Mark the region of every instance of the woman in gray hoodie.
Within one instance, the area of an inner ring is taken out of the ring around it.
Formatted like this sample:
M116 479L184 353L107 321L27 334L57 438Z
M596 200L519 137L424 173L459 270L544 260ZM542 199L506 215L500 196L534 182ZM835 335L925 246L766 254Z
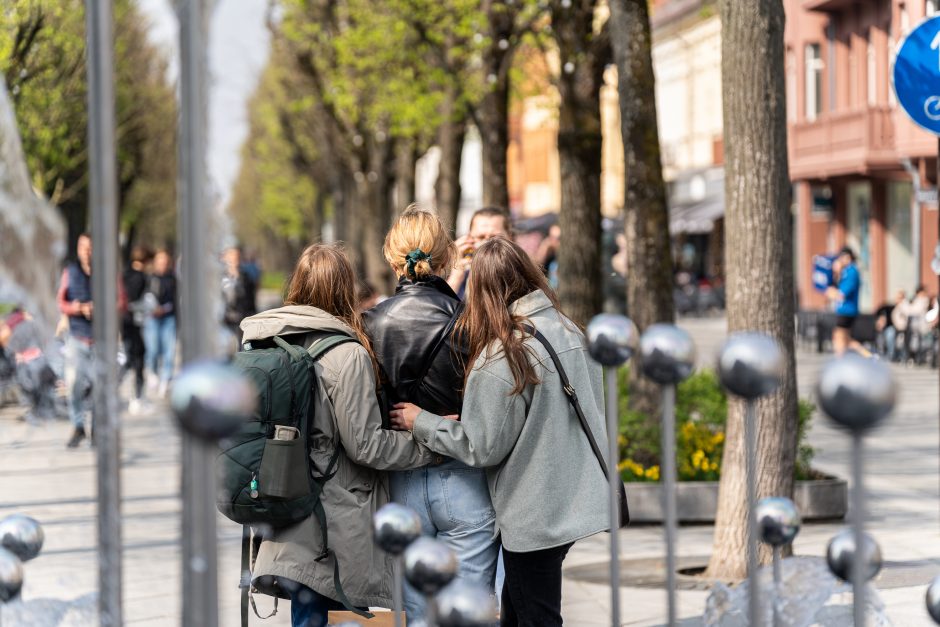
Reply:
M359 341L341 344L326 353L314 364L319 387L311 436L311 455L317 474L324 473L334 452L339 448L336 476L326 482L321 498L326 515L331 556L322 559L321 532L315 515L293 526L275 529L264 536L252 572L253 584L261 592L290 597L293 627L321 627L327 624L327 611L343 609L334 588L334 558L339 561L342 588L354 606L391 607L392 558L372 543L372 514L390 500L386 470L425 466L433 455L416 445L411 434L383 429L376 393L376 365L369 340L364 332L357 308L355 273L345 253L336 246L314 245L307 248L297 262L283 307L256 314L240 322L245 341L259 341L279 336L306 347L323 334L345 333Z
M542 273L519 246L504 238L494 238L481 245L475 253L465 312L455 330L468 342L471 366L466 380L460 420L447 419L406 403L396 404L391 416L393 426L411 431L417 440L434 451L485 469L501 540L506 573L502 594L501 625L543 627L561 625L561 565L570 547L577 540L608 529L608 497L604 475L566 395L556 369L546 349L530 332L531 327L542 333L556 351L581 404L588 423L602 451L607 451L601 367L588 356L582 331L561 312L555 296Z

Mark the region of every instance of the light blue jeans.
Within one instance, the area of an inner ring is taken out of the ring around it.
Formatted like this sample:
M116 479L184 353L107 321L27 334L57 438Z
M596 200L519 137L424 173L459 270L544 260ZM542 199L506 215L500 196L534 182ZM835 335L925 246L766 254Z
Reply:
M65 383L68 389L68 404L70 420L73 426L77 429L85 427L85 417L92 407L92 388L95 375L94 370L94 350L92 346L73 337L69 336L66 342L65 359Z
M150 317L145 320L144 336L146 351L146 364L153 373L159 375L161 381L171 381L175 364L176 332L176 319L174 315L168 315L160 318Z
M422 521L423 534L442 541L455 551L459 560L458 578L476 582L494 591L494 579L500 544L495 537L495 517L484 470L471 468L456 460L448 460L443 463L410 470L390 473L390 490L392 500L410 507L417 512ZM425 606L424 597L405 582L404 605L409 625L424 624Z

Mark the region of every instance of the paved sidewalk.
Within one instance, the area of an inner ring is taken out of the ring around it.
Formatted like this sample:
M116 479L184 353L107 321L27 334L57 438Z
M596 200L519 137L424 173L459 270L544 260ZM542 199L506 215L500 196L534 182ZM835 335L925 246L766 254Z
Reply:
M933 575L940 573L940 500L938 492L938 389L936 370L893 367L901 389L898 408L891 420L868 440L871 530L880 543L888 566L882 579L894 586L881 592L891 618L898 627L930 625L923 608L923 590ZM39 518L46 530L46 547L41 556L26 565L25 599L49 598L76 599L97 589L94 452L90 449L65 450L70 426L60 422L34 428L16 420L15 409L0 410L0 476L3 480L0 517L19 511ZM124 575L125 624L133 625L179 625L180 608L179 438L171 419L164 411L147 416L126 416L123 421ZM609 587L565 578L563 612L567 624L587 627L609 625ZM240 528L220 517L220 624L225 627L238 626L238 574ZM810 438L818 451L815 465L826 472L848 477L848 439L817 415ZM621 590L623 625L661 625L665 620L664 591L626 587ZM650 526L621 530L622 558L662 558L661 528ZM681 324L697 339L701 363L711 365L724 334L723 319L683 320ZM823 555L827 541L842 525L826 524L805 527L794 547L800 555ZM576 544L565 567L607 562L607 535L602 534ZM681 529L679 551L682 556L706 556L711 549L712 527L692 526ZM684 625L693 625L704 610L707 591L681 591L678 596ZM800 395L808 397L825 356L799 354ZM252 625L289 626L289 606L285 603L275 618ZM270 607L269 598L258 597L261 612Z

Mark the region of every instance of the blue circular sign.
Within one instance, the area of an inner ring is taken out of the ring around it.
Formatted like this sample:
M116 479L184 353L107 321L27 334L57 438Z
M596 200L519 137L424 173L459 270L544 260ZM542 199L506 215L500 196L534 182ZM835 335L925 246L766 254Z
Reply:
M940 135L940 14L923 22L908 35L900 44L893 71L893 84L899 102L915 123L932 133Z

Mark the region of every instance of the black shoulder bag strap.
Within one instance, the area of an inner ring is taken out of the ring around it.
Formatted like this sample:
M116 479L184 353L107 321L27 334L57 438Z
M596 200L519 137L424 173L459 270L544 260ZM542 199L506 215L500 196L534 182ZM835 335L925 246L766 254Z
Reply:
M593 434L581 407L576 391L571 384L556 352L551 344L540 331L529 325L525 325L525 330L541 343L548 353L555 366L565 393L578 418L582 428L605 477L609 482L610 479L605 461L600 448ZM622 528L629 523L629 511L623 482L619 481L620 523Z

